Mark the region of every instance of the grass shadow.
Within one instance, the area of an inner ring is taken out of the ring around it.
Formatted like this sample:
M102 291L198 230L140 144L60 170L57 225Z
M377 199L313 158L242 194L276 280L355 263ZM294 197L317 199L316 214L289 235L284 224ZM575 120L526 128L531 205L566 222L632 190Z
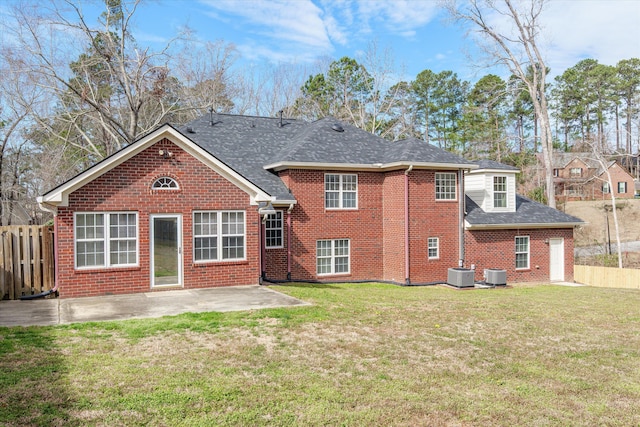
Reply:
M315 289L332 289L339 290L343 288L334 284L315 282L285 282L279 283L265 282L266 285L270 285L286 287L298 288Z
M67 371L65 360L56 343L55 329L50 327L17 327L9 328L1 327L0 332L0 400L0 419L4 425L33 425L37 426L72 425L69 413L71 403L66 391Z

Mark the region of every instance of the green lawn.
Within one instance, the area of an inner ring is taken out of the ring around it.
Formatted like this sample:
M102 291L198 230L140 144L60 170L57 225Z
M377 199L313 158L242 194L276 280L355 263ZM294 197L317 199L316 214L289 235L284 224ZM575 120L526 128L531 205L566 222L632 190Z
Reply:
M311 306L236 313L191 314L157 319L51 327L0 328L0 425L203 426L219 425L490 426L556 426L640 426L640 291L550 286L517 286L512 289L457 291L440 287L409 288L370 284L336 285L289 285L272 287L315 304Z

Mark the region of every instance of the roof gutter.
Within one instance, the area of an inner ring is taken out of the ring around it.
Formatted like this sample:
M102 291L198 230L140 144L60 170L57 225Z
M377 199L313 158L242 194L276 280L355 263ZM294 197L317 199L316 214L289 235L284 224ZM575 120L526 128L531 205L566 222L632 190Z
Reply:
M529 223L497 224L471 224L467 221L465 221L465 230L480 230L503 229L524 229L547 228L572 228L586 225L588 223L584 222L558 223Z
M283 162L278 162L266 165L262 168L269 170L279 171L287 169L335 170L350 170L373 171L386 171L402 169L413 167L420 169L465 169L470 170L479 168L479 166L474 164L464 164L440 162L411 162L403 161L387 163L331 163L309 162L291 162L285 161Z

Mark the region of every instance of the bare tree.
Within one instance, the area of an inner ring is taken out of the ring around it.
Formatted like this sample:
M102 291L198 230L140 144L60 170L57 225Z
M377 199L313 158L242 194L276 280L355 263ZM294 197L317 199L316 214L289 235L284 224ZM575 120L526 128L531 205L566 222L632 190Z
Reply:
M33 111L33 117L40 127L47 129L52 138L85 151L95 161L116 151L164 122L191 119L194 111L213 106L228 110L232 107L225 97L225 73L233 61L233 48L222 43L211 43L200 49L194 49L192 44L187 46L187 31L170 40L159 50L138 46L132 36L134 15L141 0L104 0L105 8L96 25L83 13L81 0L55 0L46 4L13 5L10 18L3 22L1 30L5 32L7 42L0 50L0 58L48 92L49 96L48 110ZM185 41L185 48L180 52L173 51L179 41ZM177 64L190 65L181 68Z
M591 158L597 162L605 173L607 178L605 182L606 182L611 200L616 242L618 263L618 268L623 268L619 223L617 213L616 198L611 175L609 168L611 163L606 158L602 151L600 142L590 141L588 144L591 150Z
M555 209L555 189L553 183L553 170L552 166L553 144L551 126L545 89L546 85L547 69L539 44L541 33L540 17L547 0L528 0L524 1L502 0L471 0L463 6L458 6L455 0L447 0L446 7L453 18L458 22L471 24L481 46L493 61L493 65L505 65L514 76L522 81L530 94L536 116L539 121L541 130L540 139L545 170L547 204ZM509 21L504 30L489 21L493 13Z

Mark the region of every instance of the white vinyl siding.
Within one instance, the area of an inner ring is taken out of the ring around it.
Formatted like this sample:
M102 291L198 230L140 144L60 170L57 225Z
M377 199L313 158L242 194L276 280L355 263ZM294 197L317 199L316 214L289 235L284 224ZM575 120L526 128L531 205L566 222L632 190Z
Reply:
M516 269L530 269L530 245L529 236L515 236L515 265Z
M266 217L265 228L265 248L283 248L283 215L282 211L276 211L276 214L271 214Z
M325 174L325 209L357 209L357 175L353 174Z
M450 172L445 172L441 173L435 173L435 200L456 200L456 173Z
M135 266L138 264L138 228L137 213L120 212L118 213L76 213L74 217L75 259L75 265L77 269L89 268Z
M195 262L217 261L245 260L245 216L243 211L204 211L202 212L194 212L193 230L194 240L194 258Z
M318 240L316 249L317 275L346 274L350 273L350 241L347 239L337 239L335 240Z

